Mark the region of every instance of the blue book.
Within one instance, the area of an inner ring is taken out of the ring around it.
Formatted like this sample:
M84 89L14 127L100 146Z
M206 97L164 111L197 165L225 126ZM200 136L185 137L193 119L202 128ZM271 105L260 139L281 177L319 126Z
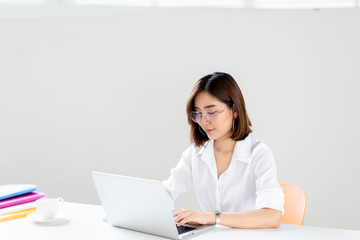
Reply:
M6 199L17 196L32 192L37 190L39 188L35 185L31 184L9 184L7 185L1 185L0 188L0 200Z

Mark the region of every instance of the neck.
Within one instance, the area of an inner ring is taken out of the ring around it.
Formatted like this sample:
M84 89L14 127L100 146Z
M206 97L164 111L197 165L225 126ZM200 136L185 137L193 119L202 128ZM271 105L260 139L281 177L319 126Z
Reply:
M214 150L217 152L226 153L233 152L236 142L230 138L225 138L227 139L218 139L214 141Z

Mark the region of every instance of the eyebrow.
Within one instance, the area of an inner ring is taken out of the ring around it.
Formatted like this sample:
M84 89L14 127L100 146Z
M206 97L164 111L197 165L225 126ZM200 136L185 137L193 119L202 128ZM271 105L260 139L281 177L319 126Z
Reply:
M204 107L205 109L210 108L217 106L218 105L216 105L212 104L214 105L209 105ZM200 109L200 108L195 106L194 108L196 109Z

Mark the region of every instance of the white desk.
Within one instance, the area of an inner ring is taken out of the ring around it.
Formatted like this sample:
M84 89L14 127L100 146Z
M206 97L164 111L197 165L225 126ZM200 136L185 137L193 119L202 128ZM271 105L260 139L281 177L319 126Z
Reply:
M28 239L45 240L57 240L80 239L90 240L101 239L111 240L154 239L168 239L115 227L113 227L108 223L102 221L102 210L101 206L75 203L65 203L63 209L66 213L67 220L60 225L42 225L34 223L28 218L13 220L5 222L0 222L0 240L24 240ZM360 231L313 227L306 226L286 225L283 224L279 229L258 229L254 230L246 229L235 229L224 227L216 227L191 239L213 240L218 239L224 240L239 239L249 239L253 240L262 239L287 240L291 239L308 240L316 239L337 240L341 239L352 240L360 240Z

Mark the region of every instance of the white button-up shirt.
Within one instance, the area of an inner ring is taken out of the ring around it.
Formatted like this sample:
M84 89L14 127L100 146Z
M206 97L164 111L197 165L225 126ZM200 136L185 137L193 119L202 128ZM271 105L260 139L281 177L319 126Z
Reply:
M283 191L277 179L277 175L276 164L270 148L261 141L248 136L243 140L236 142L229 167L218 179L214 151L214 140L207 141L202 147L197 147L193 144L183 152L182 156L176 167L172 169L169 179L162 183L174 201L181 193L188 191L193 185L198 202L201 208L205 212L212 212L216 210L223 212L238 212L264 208L271 208L283 211L284 199Z

